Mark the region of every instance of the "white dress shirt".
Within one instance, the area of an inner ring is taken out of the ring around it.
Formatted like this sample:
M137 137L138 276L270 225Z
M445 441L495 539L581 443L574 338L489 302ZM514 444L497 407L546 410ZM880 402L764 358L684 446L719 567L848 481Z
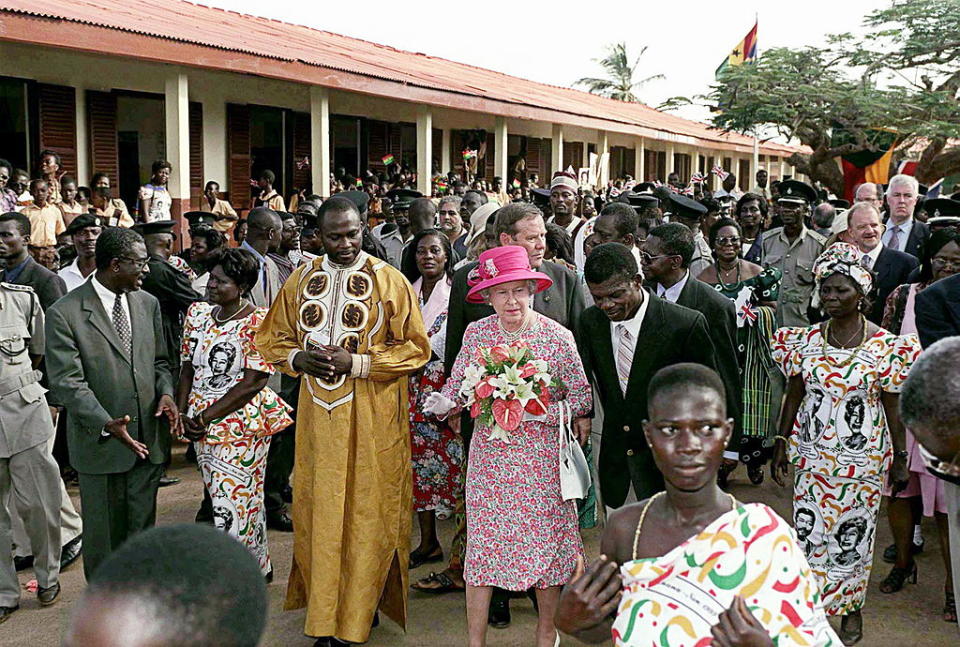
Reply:
M78 267L78 261L76 258L71 264L59 270L58 275L64 282L66 287L67 293L82 285L92 277L95 272L95 270L85 278Z
M657 295L672 303L676 303L690 276L689 269L679 281L669 288L665 288L662 284L657 283Z
M649 304L649 298L645 292L641 290L642 301L635 315L630 319L622 321L610 321L610 331L613 351L614 353L614 360L616 363L616 354L620 344L621 329L625 329L632 336L629 342L631 361L632 367L632 359L636 351L636 347L639 336L639 332Z
M118 295L104 286L93 276L90 280L99 299L103 307L108 320L113 324L113 310L116 299ZM132 331L132 323L128 300L126 294L120 294L121 303Z
M890 247L898 251L905 252L906 245L914 224L914 220L912 217L905 222L899 225L895 224L891 218L886 224L886 229L881 238L883 246ZM893 232L894 228L898 228L897 237L897 245L892 247L890 243L893 236Z
M869 263L867 268L875 271L875 267L878 257L882 250L884 245L879 243L874 249L864 255L869 258Z

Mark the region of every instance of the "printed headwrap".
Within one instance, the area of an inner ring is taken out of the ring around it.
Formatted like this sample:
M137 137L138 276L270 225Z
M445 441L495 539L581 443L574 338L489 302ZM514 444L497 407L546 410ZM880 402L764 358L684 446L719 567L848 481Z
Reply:
M821 285L830 275L839 274L852 278L860 287L864 294L868 294L873 287L873 277L869 270L863 267L860 262L863 255L856 246L845 243L839 242L833 244L818 257L814 266L814 274L817 291Z

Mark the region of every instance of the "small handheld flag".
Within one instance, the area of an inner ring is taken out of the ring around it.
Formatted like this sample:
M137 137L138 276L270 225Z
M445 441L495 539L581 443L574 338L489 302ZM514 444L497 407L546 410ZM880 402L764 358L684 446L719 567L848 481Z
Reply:
M698 172L692 175L689 181L693 184L699 183L703 183L706 179L704 175Z
M393 164L395 159L393 155L391 154L386 154L381 158L381 162L386 166Z
M718 177L719 177L721 181L725 179L729 175L720 165L715 165L712 169L712 173Z
M465 149L462 153L463 160L469 160L475 158L477 155L477 151L469 149Z
M512 182L513 189L514 188L518 189L522 187L520 180L515 178Z

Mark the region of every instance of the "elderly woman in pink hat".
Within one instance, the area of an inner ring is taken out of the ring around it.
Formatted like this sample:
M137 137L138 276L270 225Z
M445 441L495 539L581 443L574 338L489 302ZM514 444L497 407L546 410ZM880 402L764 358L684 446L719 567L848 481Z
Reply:
M536 646L552 647L557 637L553 619L561 588L571 577L578 559L583 555L575 500L564 500L561 493L559 455L561 417L582 418L591 410L590 389L572 334L556 322L535 312L531 306L534 294L550 287L552 279L530 268L527 251L520 246L504 246L482 252L467 300L491 304L496 313L469 325L451 375L441 393L432 394L425 407L438 415L449 415L470 404L470 384L476 383L484 368L481 358L518 344L527 347L539 374L549 374L547 393L540 399L547 405L540 410L536 405L525 407L505 432L501 415L485 417L476 403L470 409L477 422L471 444L466 480L467 545L464 576L466 581L469 643L472 647L484 646L492 586L516 592L535 588L539 611ZM451 425L458 429L459 416L450 416Z

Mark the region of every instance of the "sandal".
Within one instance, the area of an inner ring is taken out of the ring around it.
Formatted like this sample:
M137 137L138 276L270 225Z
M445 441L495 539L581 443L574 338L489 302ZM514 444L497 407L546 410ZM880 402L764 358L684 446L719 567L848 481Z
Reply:
M418 581L411 585L411 588L417 591L434 594L441 594L451 592L457 592L466 590L464 586L459 586L444 572L437 573L432 571L429 576ZM430 586L435 583L438 586Z
M748 476L751 483L755 485L759 485L763 483L764 477L763 465L749 465L748 468Z
M443 550L438 546L435 551L425 555L417 550L411 551L409 558L409 569L414 569L424 564L439 562L443 560Z
M957 623L957 614L954 593L949 591L945 593L945 602L942 614L944 621L951 623Z
M915 561L910 568L893 567L887 577L881 583L879 588L882 593L889 594L895 593L901 590L908 579L915 585L917 582L917 565Z

